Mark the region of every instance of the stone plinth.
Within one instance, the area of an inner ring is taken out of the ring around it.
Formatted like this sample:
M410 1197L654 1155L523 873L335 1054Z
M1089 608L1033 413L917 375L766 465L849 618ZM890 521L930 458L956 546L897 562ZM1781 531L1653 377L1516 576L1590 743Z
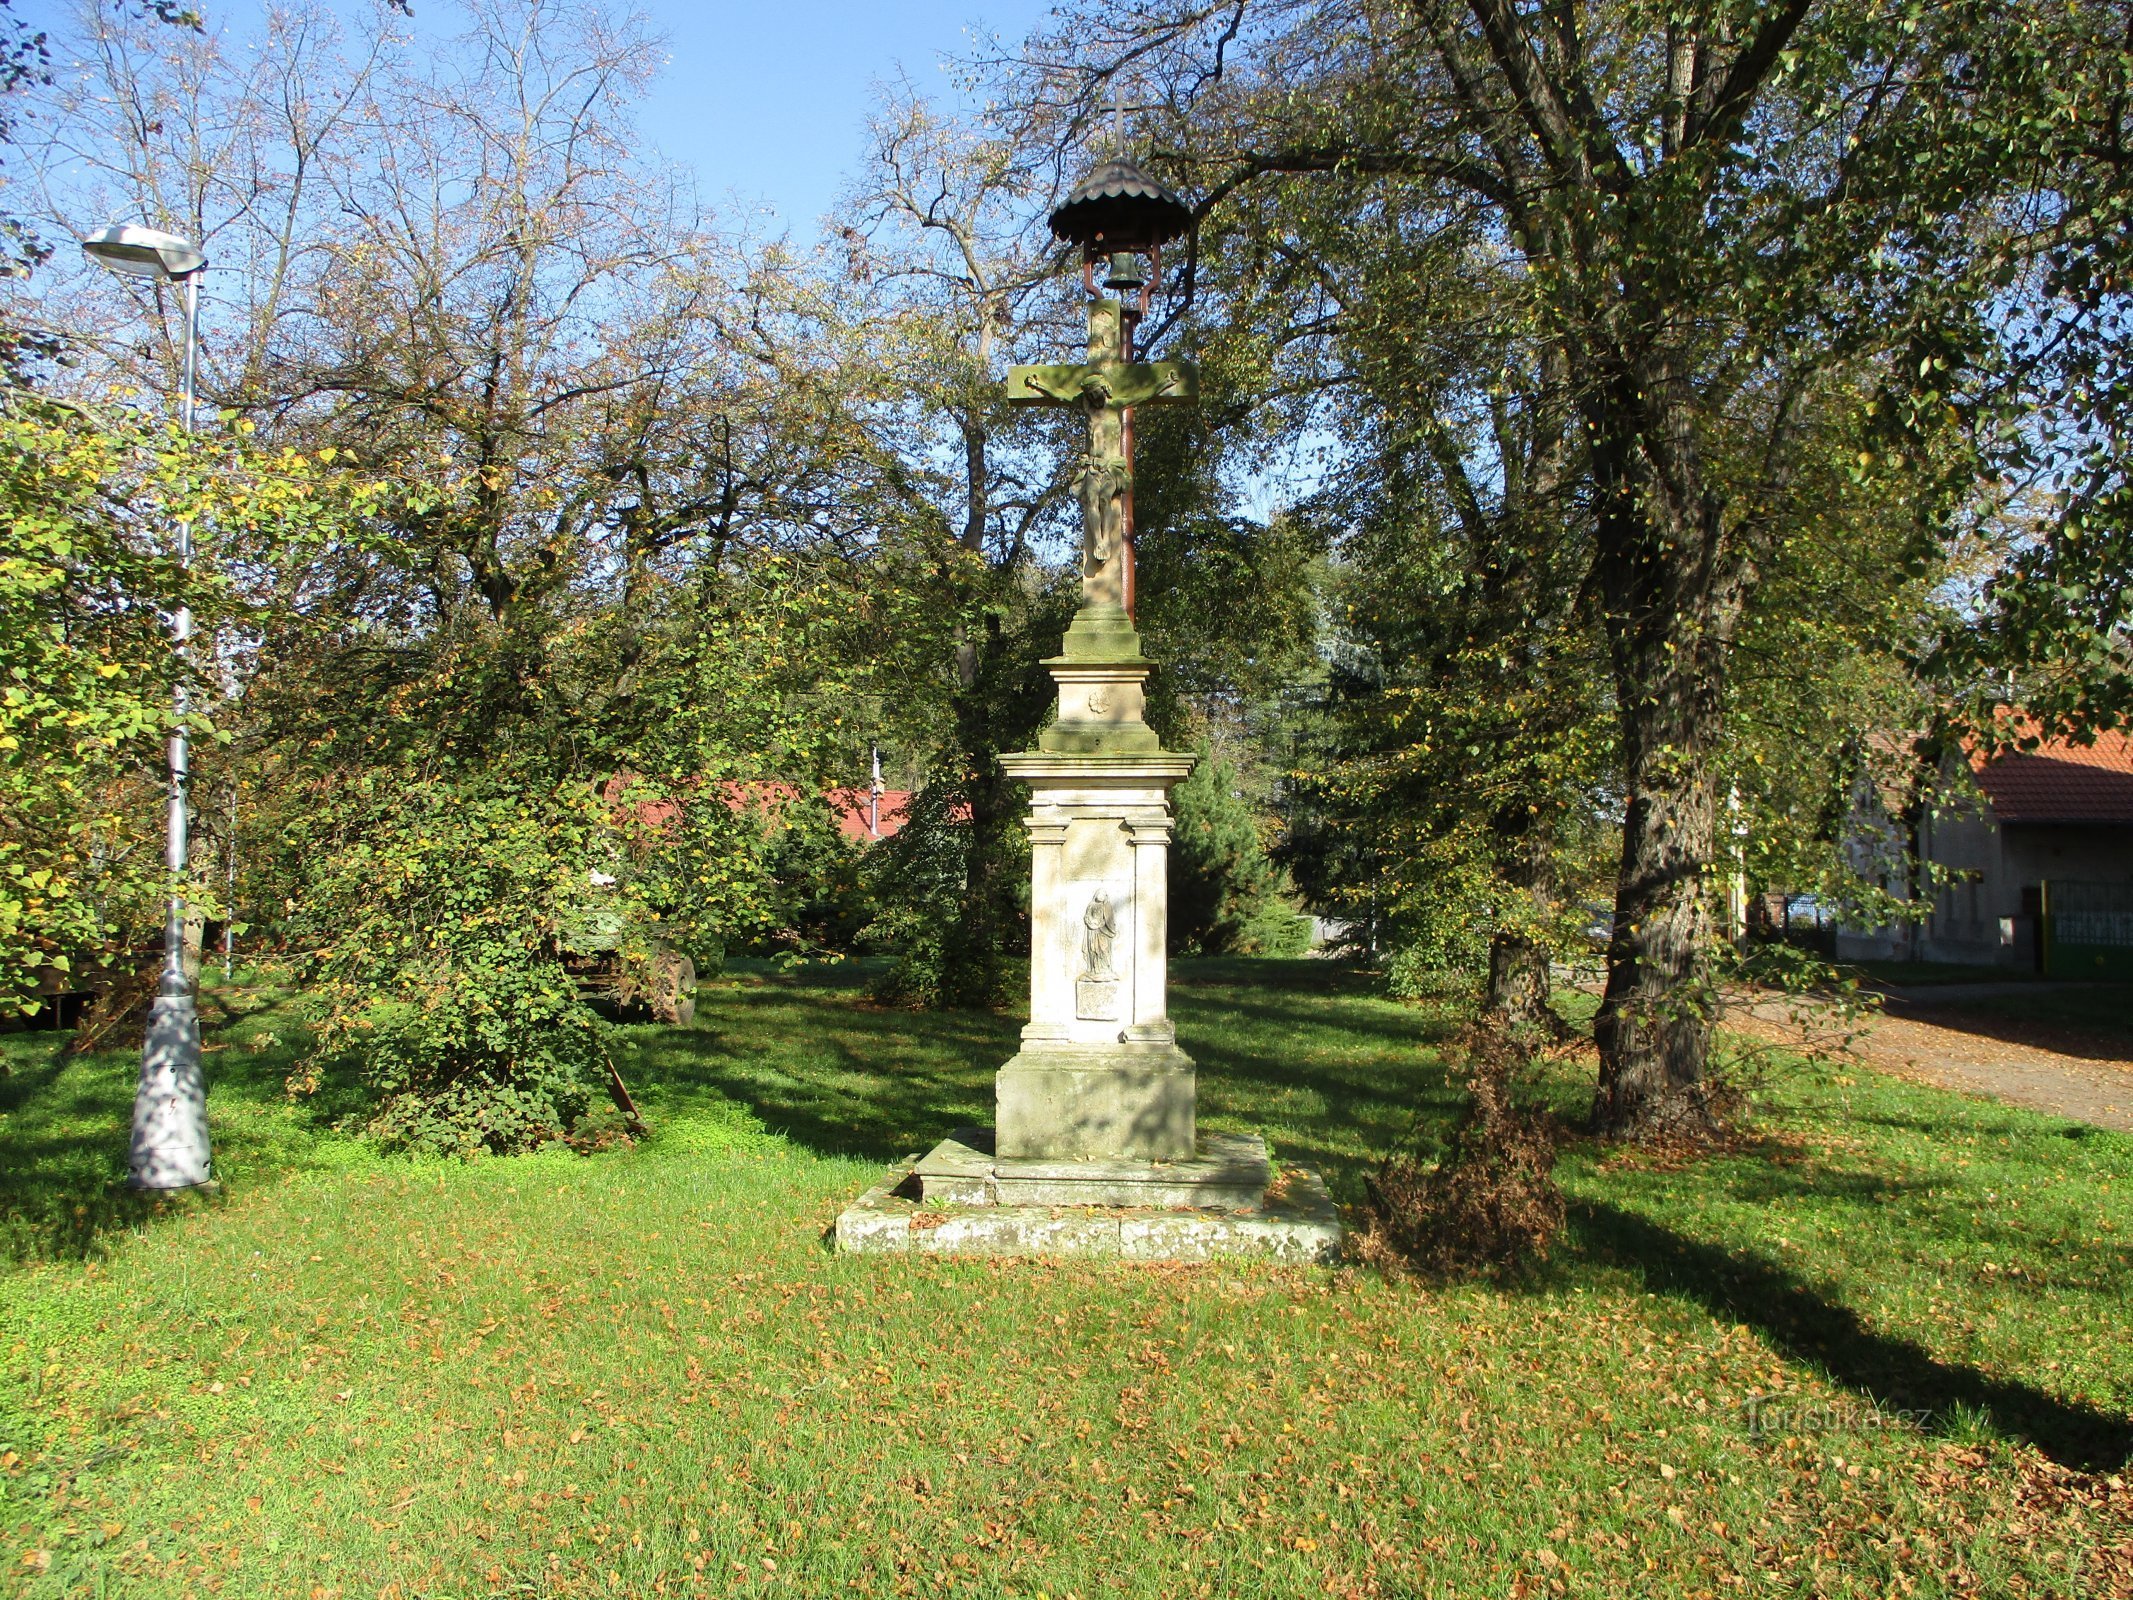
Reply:
M1032 1044L1007 1062L996 1075L996 1099L1001 1152L1023 1159L1176 1161L1191 1158L1195 1150L1196 1071L1190 1059L1174 1046L1114 1043L1105 1048Z
M1019 1204L966 1205L922 1198L914 1170L922 1164L916 1156L894 1165L883 1179L838 1217L834 1241L839 1252L981 1256L1098 1256L1133 1261L1185 1262L1248 1259L1303 1265L1332 1263L1338 1256L1341 1236L1337 1212L1320 1178L1307 1168L1286 1168L1250 1209L1162 1209L1146 1207Z
M1247 1135L1202 1133L1194 1156L1180 1161L1007 1159L996 1155L993 1129L961 1129L947 1137L912 1169L919 1199L930 1203L960 1205L1111 1206L1164 1209L1246 1210L1260 1205L1273 1175L1264 1139Z

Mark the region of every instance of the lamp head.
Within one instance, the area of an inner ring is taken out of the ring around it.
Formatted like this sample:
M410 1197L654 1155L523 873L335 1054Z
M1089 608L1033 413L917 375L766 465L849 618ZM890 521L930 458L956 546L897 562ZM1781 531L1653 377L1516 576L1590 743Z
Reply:
M139 225L113 224L97 231L81 241L84 252L103 266L121 274L170 282L184 279L204 268L207 257L197 246L177 235Z

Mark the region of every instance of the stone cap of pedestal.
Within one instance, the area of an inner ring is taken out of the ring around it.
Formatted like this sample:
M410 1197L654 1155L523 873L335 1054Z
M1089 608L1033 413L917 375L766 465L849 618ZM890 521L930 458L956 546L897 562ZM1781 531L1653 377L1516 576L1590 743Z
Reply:
M1057 685L1092 683L1143 683L1152 671L1153 663L1145 658L1123 660L1056 657L1047 659L1044 664Z
M1143 757L1162 753L1159 736L1143 722L1137 719L1124 722L1058 721L1039 734L1040 752L1046 754Z
M1174 784L1186 778L1197 764L1198 756L1157 750L1153 752L1111 753L1084 753L1037 751L1003 754L999 759L1003 770L1013 779L1051 783L1085 783L1102 786L1126 786L1138 783Z
M1113 602L1083 602L1062 639L1062 655L1044 660L1047 666L1093 662L1150 667L1155 663L1141 655L1137 632L1125 608Z
M1041 659L1040 664L1054 670L1063 667L1113 666L1139 668L1143 676L1157 664L1156 659L1137 654L1137 644L1134 651L1120 655L1075 655L1067 654Z
M1048 668L1058 688L1058 719L1039 734L1038 747L1045 753L1093 755L1144 755L1161 753L1161 738L1146 724L1144 682L1151 668L1137 661L1076 659L1054 661Z

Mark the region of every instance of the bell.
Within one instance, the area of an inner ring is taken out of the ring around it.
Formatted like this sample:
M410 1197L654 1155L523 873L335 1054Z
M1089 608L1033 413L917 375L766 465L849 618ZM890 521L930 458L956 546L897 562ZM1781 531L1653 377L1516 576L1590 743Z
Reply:
M1089 260L1104 254L1151 252L1188 232L1192 225L1192 212L1177 196L1127 160L1111 158L1095 167L1050 215L1050 226L1055 237L1080 245Z

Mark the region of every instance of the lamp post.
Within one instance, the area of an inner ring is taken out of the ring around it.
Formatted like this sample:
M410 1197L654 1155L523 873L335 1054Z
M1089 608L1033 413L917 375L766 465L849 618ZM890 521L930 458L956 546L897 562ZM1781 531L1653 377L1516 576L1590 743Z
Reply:
M210 1154L195 983L185 970L183 878L188 862L189 699L183 672L193 625L189 607L181 601L172 615L173 643L180 667L174 692L174 721L168 744L167 865L170 878L166 908L163 969L149 1018L136 1097L129 1154L130 1185L144 1190L175 1190L210 1182ZM136 225L113 225L82 240L83 251L110 271L178 286L183 298L184 340L179 403L181 428L192 433L197 361L198 278L207 261L201 249L176 235ZM191 560L191 526L182 519L177 526L177 555L181 568Z

